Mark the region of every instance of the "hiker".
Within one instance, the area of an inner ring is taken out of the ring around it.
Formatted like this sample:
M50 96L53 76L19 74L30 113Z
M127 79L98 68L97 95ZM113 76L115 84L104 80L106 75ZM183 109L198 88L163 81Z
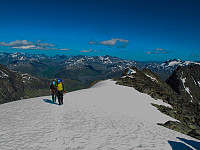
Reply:
M64 84L63 84L61 79L58 79L57 82L57 94L59 105L62 105L63 103L63 94L65 94L65 91Z
M56 82L54 81L53 81L50 86L50 89L52 97L52 101L55 102L56 102L56 98L57 92Z

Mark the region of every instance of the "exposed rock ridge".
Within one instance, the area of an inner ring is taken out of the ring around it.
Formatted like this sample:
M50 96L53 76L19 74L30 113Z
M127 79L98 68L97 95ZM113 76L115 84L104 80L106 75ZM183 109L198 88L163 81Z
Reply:
M133 87L137 90L141 92L146 93L152 97L156 99L161 99L165 102L170 104L173 108L152 104L156 107L162 112L180 121L181 122L167 122L162 126L165 126L172 129L194 137L200 139L200 112L199 97L199 92L200 94L198 81L200 81L200 75L199 71L200 71L199 65L191 65L193 66L182 67L178 67L166 82L161 79L158 75L154 74L151 70L147 69L140 70L135 67L133 67L126 69L121 78L116 79L118 84ZM184 88L183 82L185 83L185 87L187 87L191 90L189 95L186 88ZM193 97L193 101L191 101L191 96Z

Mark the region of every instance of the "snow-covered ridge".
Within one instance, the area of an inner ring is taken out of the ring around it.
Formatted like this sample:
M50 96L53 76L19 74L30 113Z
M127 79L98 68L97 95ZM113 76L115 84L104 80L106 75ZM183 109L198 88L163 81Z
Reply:
M182 61L179 59L176 60L176 59L172 60L168 60L161 64L161 67L170 67L183 66L194 65L195 64L200 65L200 63L199 62L189 61Z
M18 55L14 54L12 54L10 55L14 58L17 58Z
M127 75L120 77L123 78L127 78L125 77L133 78L133 76L131 75L138 73L134 70L129 68L128 73L127 71Z
M136 64L136 62L128 60L123 60L115 57L105 56L93 56L95 57L87 56L79 56L75 57L72 57L65 61L64 64L68 66L65 67L69 69L75 67L81 67L85 65L92 65L96 66L97 65L101 65L102 68L104 65L104 68L110 67L110 70L113 72L117 72L115 71L126 69L124 68L130 67Z
M157 80L157 79L147 74L144 74L151 79L153 81L159 82Z
M191 77L194 82L194 84L198 86L193 76L191 76Z
M185 86L186 78L185 76L183 79L182 75L183 77L183 71L181 74L181 78L180 78L183 84L183 86L186 92L190 95L191 99L191 103L193 99L193 96L191 95L189 87L187 87Z
M135 70L131 69L129 69L127 74L132 75L130 74L135 74L137 72Z
M27 73L23 74L21 74L23 82L26 82L26 80L30 80L37 79L38 81L40 80L36 77L34 77L30 75Z
M33 59L35 60L39 60L42 59L40 60L47 59L51 58L43 54L36 54L22 53L17 52L15 53L10 53L2 52L4 53L0 52L0 56L2 56L4 58L8 57L9 58L13 58L15 60L22 60L20 61L25 60Z
M112 149L127 150L133 149L140 150L148 149L149 150L173 150L173 144L195 150L191 145L184 143L184 139L192 142L199 143L199 141L195 139L164 127L157 125L156 123L174 119L163 114L150 104L153 103L167 105L160 100L155 100L146 94L140 93L133 88L117 85L112 81L108 80L97 83L93 88L81 90L69 93L64 96L64 105L59 106L55 103L51 103L51 96L32 98L32 99L17 101L1 105L0 106L0 138L1 140L0 145L1 149L7 150L14 149L29 149L60 150L69 149L92 150L99 149L108 150Z
M5 69L4 71L0 70L0 75L1 73L0 78L8 77L10 76L6 73Z

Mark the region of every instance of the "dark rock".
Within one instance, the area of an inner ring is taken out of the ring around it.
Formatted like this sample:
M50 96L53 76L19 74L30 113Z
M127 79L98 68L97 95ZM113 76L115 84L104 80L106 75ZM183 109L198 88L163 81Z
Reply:
M200 103L200 65L189 65L191 66L183 67L178 67L173 73L166 81L172 88L175 91L182 96L182 97L190 102L198 104Z
M184 134L188 134L193 130L186 125L179 122L173 121L169 121L164 124L158 124L163 126L171 129L182 133Z
M0 66L0 85L1 83L0 91L0 103L3 103L12 101L14 99L21 99L19 98L23 97L24 86L20 76L17 74L11 71L5 67L1 65Z
M200 139L200 130L199 129L197 130L192 130L192 131L188 133L188 135L195 138Z

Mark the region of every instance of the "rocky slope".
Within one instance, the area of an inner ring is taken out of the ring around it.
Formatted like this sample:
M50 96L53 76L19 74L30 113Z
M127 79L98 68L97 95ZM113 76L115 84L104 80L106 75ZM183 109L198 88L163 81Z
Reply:
M145 93L149 94L151 96L156 99L161 99L170 104L173 107L171 108L159 105L153 105L156 107L162 112L180 121L181 122L175 122L169 121L162 125L175 130L194 137L200 139L200 108L198 103L195 103L197 99L197 95L193 94L193 102L191 102L191 95L183 95L188 92L184 88L184 94L181 94L181 92L178 92L172 87L170 85L181 85L176 83L181 83L186 76L182 76L190 72L192 73L194 80L198 82L199 77L198 73L199 69L195 68L198 66L188 66L180 70L180 68L177 69L181 74L180 78L177 78L174 74L178 74L175 72L166 82L164 81L158 76L148 69L145 69L141 71L135 67L131 67L130 69L126 69L121 78L116 79L118 84L133 87L139 91ZM191 78L192 83L188 84L185 83L190 90L194 89L189 85L197 86ZM197 87L195 91L190 93L196 93L200 92ZM166 84L170 82L172 84ZM187 70L186 72L183 70Z
M49 93L49 85L50 81L48 79L44 79L36 77L33 76L26 73L25 74L10 70L4 66L0 65L0 81L1 85L0 92L0 104L17 100L27 98L44 95L48 95Z
M24 95L23 93L24 89L24 86L20 75L15 73L11 71L5 67L1 65L0 66L0 86L1 84L0 91L0 103L3 103L12 101L17 99L21 99Z
M130 69L126 69L122 77L117 79L117 84L125 85L128 86L133 87L139 91L145 93L146 93L156 99L162 99L166 102L170 104L171 104L175 103L174 99L181 99L181 97L164 81L157 75L154 73L149 69L143 69L142 71L140 70L135 67L131 67Z
M187 67L178 67L173 73L166 81L173 89L175 91L179 94L181 95L190 102L198 104L200 103L200 65L191 65Z

